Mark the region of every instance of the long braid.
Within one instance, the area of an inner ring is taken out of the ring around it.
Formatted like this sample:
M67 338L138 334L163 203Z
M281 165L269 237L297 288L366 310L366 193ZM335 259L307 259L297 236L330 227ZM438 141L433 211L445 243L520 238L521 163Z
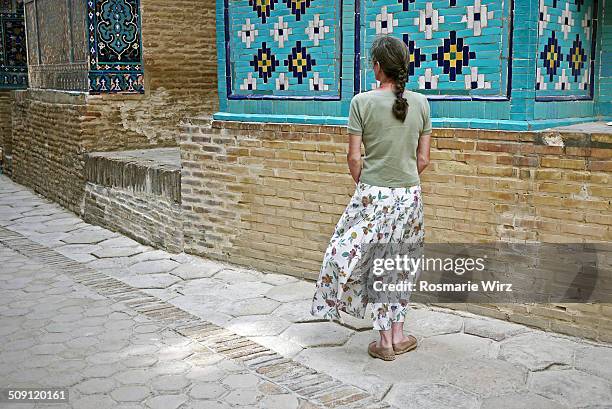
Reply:
M393 113L395 117L403 122L406 118L408 107L408 102L404 95L405 88L407 80L408 72L407 68L408 67L404 66L398 70L398 75L396 81L396 100L393 106Z
M370 52L372 60L380 64L380 68L388 79L394 82L396 99L393 105L392 112L397 119L404 122L408 111L408 102L404 95L406 84L408 78L409 58L409 52L408 48L404 42L394 37L387 35L383 35L377 37L373 42Z

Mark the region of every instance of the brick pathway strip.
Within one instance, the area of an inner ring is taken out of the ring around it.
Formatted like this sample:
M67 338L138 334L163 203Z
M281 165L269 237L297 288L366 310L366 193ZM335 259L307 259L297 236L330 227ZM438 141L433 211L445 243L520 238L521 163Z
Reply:
M331 408L363 408L374 409L391 407L388 403L380 401L364 390L342 382L283 356L243 336L238 335L229 330L202 319L155 297L145 293L103 273L96 271L53 250L30 240L19 233L0 227L0 243L17 252L35 259L68 275L75 281L114 301L123 303L130 308L156 322L184 336L199 342L219 354L242 363L249 369L264 379L290 391L313 404Z

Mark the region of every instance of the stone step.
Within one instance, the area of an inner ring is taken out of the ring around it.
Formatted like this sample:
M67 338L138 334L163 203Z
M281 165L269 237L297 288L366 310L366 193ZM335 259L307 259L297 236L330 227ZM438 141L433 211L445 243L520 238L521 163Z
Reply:
M85 175L87 182L100 186L124 189L139 193L163 196L179 204L181 200L180 192L181 178L180 152L178 148L156 148L140 150L104 152L96 152L87 154L85 158Z
M179 148L157 148L140 150L89 153L85 157L85 197L81 209L83 218L89 222L125 234L142 243L177 253L183 250L182 214L181 207L181 176L180 153Z

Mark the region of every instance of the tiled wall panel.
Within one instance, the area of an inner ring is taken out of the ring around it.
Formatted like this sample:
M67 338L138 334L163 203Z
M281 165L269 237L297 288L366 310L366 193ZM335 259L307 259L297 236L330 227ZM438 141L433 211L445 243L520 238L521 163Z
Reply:
M89 93L144 93L143 64L143 57L141 31L140 0L87 0L89 49Z
M539 36L537 53L536 98L540 100L577 99L592 99L595 62L596 55L595 51L598 7L596 0L540 0L538 32Z
M28 84L26 39L24 19L24 6L22 1L12 0L0 0L0 30L1 34L0 43L0 89L19 89L26 88Z
M221 112L214 117L227 120L333 124L345 124L350 100L355 93L371 90L377 86L370 63L369 50L376 35L383 34L394 36L404 41L410 51L410 72L406 88L427 94L435 126L525 130L582 122L610 112L609 64L605 62L609 45L603 0L217 0L217 32L222 34L217 41L223 63L219 65L219 91ZM300 68L299 75L290 70L295 60Z
M238 99L279 98L340 99L342 58L341 25L342 0L225 0L225 18L228 24L225 28L226 46L229 51L227 66L228 97Z
M435 95L477 97L506 97L508 93L508 61L510 53L509 40L511 29L511 0L443 0L425 1L403 0L363 1L362 25L364 32L362 67L363 77L362 89L369 90L377 86L367 53L377 34L389 34L402 39L410 49L410 62L408 88Z

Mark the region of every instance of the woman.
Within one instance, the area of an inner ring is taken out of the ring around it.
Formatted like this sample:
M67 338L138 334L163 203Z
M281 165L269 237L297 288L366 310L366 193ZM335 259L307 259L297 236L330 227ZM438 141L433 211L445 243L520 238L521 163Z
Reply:
M390 36L379 36L373 43L371 50L371 61L376 78L381 83L378 89L356 95L351 101L348 126L349 148L347 159L351 175L357 185L354 195L337 225L326 252L316 287L311 313L316 316L332 319L340 319L339 310L362 319L370 297L364 287L364 278L355 271L364 252L364 246L371 246L377 243L406 243L422 249L424 237L422 200L419 175L429 164L431 124L429 103L423 95L405 90L408 72L409 51L402 41ZM416 348L416 337L404 335L403 328L409 294L404 294L391 302L374 302L372 311L373 327L380 332L380 341L369 344L368 353L373 357L391 361L397 355ZM361 143L365 146L365 158L361 158Z

